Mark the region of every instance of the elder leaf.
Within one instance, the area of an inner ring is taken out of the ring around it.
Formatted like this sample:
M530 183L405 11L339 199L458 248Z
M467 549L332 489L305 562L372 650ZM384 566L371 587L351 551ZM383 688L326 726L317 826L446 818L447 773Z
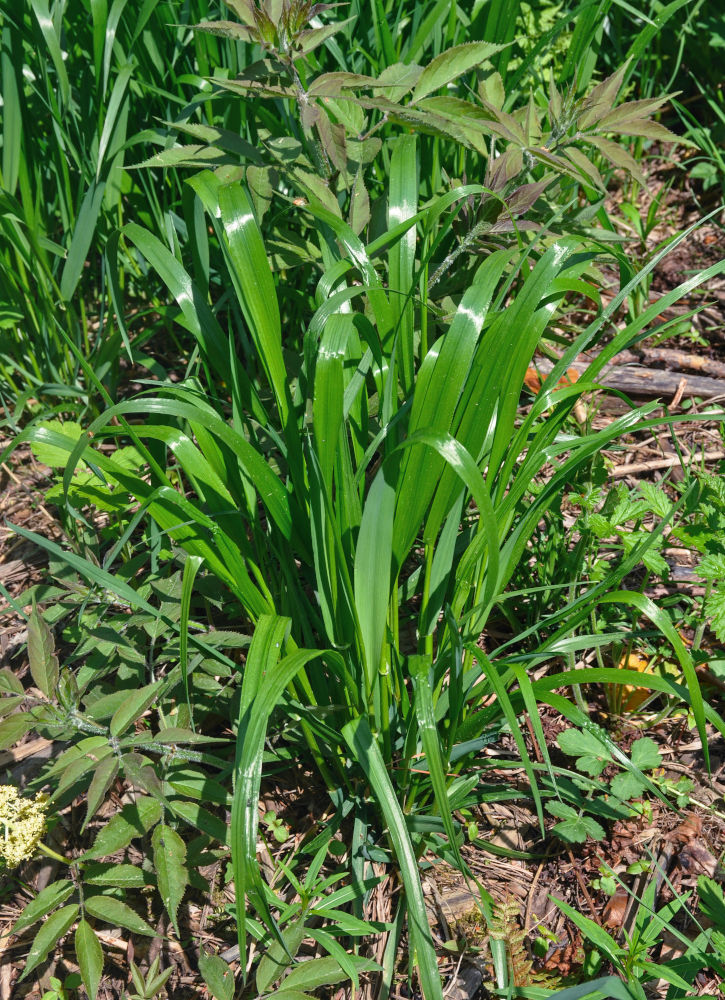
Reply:
M178 936L180 936L178 921L178 909L189 880L188 871L186 867L186 846L179 834L162 822L154 830L152 838L154 865L157 876L160 895Z

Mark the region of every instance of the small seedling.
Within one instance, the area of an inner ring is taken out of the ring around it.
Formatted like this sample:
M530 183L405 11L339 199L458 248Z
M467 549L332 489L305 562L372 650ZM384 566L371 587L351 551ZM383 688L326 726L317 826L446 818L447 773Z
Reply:
M268 830L277 842L281 844L285 843L289 836L289 828L283 820L279 819L273 811L269 810L263 815L263 820Z
M81 977L76 973L68 976L63 982L55 976L50 976L50 984L51 988L43 993L42 1000L71 1000L72 996L81 984Z
M127 1000L151 1000L160 995L173 970L172 968L159 972L159 960L157 956L151 964L145 978L133 960L130 961L130 971L134 986L137 992L133 994L128 994Z

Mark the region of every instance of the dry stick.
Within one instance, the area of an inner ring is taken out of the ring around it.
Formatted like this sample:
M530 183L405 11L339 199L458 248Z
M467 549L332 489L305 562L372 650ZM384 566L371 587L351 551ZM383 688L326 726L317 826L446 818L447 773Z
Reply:
M620 352L617 356L617 364L626 364L631 362L641 365L648 365L655 363L663 364L668 368L679 371L683 370L697 372L717 378L725 378L725 362L714 359L710 357L675 349L659 348L648 348L640 350L627 350Z
M643 398L672 398L678 391L683 378L685 382L682 392L688 398L697 396L707 400L722 395L725 390L725 379L686 374L682 372L651 368L633 364L606 366L597 377L596 381L605 387L618 390L630 395ZM554 367L553 363L547 359L537 357L532 364L545 377ZM569 366L579 373L584 373L589 366L589 361L577 360Z
M527 713L524 717L527 728L532 741L533 750L539 764L543 764L543 759L536 736L535 736L532 724Z
M529 933L531 929L530 924L533 906L533 901L536 888L540 877L543 871L546 861L539 864L531 884L528 896L524 919L524 932Z
M665 459L657 459L615 467L610 473L610 478L615 479L651 471L673 468L680 465L680 457L675 455ZM708 462L725 459L725 451L718 450L705 453L697 458L698 461L702 460Z
M571 849L567 849L567 853L575 875L583 894L592 914L593 919L601 927L601 921L580 871L575 862Z

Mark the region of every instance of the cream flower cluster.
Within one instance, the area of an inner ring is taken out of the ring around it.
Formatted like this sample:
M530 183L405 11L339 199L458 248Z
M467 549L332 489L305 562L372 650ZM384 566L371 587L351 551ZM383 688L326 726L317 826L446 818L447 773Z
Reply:
M13 868L34 855L38 844L45 832L48 796L43 793L38 793L34 800L24 799L13 785L0 786L0 858L4 859L8 867Z

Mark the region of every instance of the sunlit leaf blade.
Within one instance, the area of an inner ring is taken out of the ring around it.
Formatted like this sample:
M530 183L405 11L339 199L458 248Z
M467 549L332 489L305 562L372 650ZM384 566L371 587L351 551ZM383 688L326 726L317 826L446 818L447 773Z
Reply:
M95 933L89 923L83 918L76 929L74 942L76 955L84 986L90 1000L96 1000L103 969L103 955L100 943Z
M282 355L281 326L276 291L260 231L246 190L238 185L226 185L219 188L219 206L240 295L240 302L261 363L273 388L283 427L286 423L289 405L286 371Z
M84 904L87 912L99 920L112 926L119 926L129 930L133 933L153 937L157 934L154 928L138 914L127 904L111 896L87 896Z
M40 919L53 910L75 892L73 883L67 879L59 879L42 890L26 905L21 914L12 927L12 933L17 934Z
M53 912L43 924L38 931L28 952L25 967L20 977L21 981L30 974L47 956L57 943L68 931L75 921L80 907L76 904L71 904Z
M390 480L391 476L384 465L377 474L366 499L355 555L355 568L354 572L355 600L367 670L368 690L372 690L374 678L380 665L390 589L391 563L393 539L393 518L396 498L394 485Z
M28 620L28 656L31 674L34 682L48 699L54 699L58 681L59 669L58 658L55 653L55 646L52 634L49 627L35 607Z

